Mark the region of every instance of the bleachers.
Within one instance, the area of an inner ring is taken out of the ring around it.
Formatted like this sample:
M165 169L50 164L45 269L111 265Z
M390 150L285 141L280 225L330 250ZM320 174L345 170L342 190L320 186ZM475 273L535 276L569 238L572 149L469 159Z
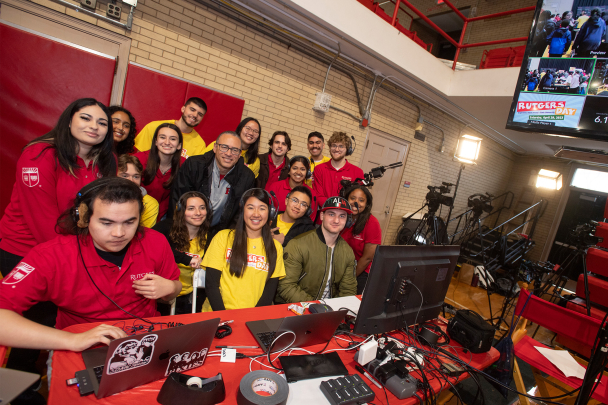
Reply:
M489 50L484 50L480 64L479 69L499 68L510 67L517 67L521 66L525 52L526 45L525 46L500 48Z
M390 24L392 23L392 16L388 15L380 6L378 2L374 2L374 0L356 0L360 3ZM408 30L399 23L398 17L395 22L395 27L402 33L412 40L417 44L426 50L430 52L432 51L432 44L428 44L418 37L416 33Z

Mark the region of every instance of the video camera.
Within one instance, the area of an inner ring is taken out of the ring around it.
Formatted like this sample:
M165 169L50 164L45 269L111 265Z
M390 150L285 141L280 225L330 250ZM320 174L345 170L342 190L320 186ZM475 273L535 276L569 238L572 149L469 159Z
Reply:
M471 207L475 215L480 216L482 212L491 213L493 209L491 202L493 195L486 192L486 194L474 194L468 197L467 207Z
M455 184L444 182L443 181L441 186L426 186L429 190L425 198L428 204L428 208L429 212L436 212L440 205L444 205L450 207L453 203L453 197L444 195L445 194L451 193L451 187Z
M594 246L602 242L603 242L603 238L595 236L596 228L598 224L596 221L591 221L585 224L577 225L571 230L569 235L573 245L575 245L580 248L585 248L590 246Z

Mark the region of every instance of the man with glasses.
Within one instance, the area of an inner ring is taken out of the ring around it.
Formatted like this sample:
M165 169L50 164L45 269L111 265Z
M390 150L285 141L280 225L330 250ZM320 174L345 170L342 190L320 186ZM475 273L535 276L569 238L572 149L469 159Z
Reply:
M310 169L313 174L311 178L306 181L306 185L307 184L312 187L314 182L314 171L315 167L330 160L330 157L323 156L323 151L325 144L323 135L319 132L315 131L308 134L308 141L307 145L310 155Z
M355 181L358 178L364 179L364 174L362 169L350 163L346 160L346 156L351 155L352 146L351 139L343 132L334 132L328 142L331 156L331 160L325 163L318 165L314 173L314 178L313 189L315 192L319 206L324 204L328 197L338 195L342 187L340 183L343 180Z
M312 194L310 189L306 185L301 185L293 188L287 195L285 199L285 210L279 214L271 225L274 238L281 243L283 247L287 246L288 242L297 236L311 230L315 229L312 219L306 214L312 202Z
M357 284L355 276L355 257L352 249L340 235L348 222L352 221L352 212L349 204L345 198L334 196L327 199L321 209L321 226L314 230L302 234L291 240L284 250L284 259L286 276L279 281L275 303L287 303L309 301L355 295Z
M239 202L244 192L254 187L255 177L252 171L245 166L241 157L241 141L239 135L232 131L224 131L217 139L212 150L202 155L191 157L182 165L172 187L170 208L167 215L172 215L180 196L189 191L199 191L209 198L212 212L211 228L206 240L210 241L217 232L228 228L239 210Z
M181 109L181 117L177 120L168 120L154 121L147 124L139 133L135 139L135 147L141 152L150 150L153 137L158 126L164 123L171 123L176 125L182 133L183 137L183 142L181 155L185 158L192 156L203 154L206 146L205 141L194 128L202 122L203 118L207 111L207 105L203 100L197 97L190 97Z

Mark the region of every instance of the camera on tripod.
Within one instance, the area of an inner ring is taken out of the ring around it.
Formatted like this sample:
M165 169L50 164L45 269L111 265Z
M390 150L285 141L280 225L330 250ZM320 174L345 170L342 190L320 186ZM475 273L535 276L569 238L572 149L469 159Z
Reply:
M428 203L428 210L432 212L436 212L440 205L444 205L450 207L453 203L453 197L444 195L445 194L451 193L451 189L452 183L442 182L442 186L426 186L429 190L426 196L426 199Z
M570 237L573 242L573 244L579 247L585 247L594 246L602 242L603 242L603 238L594 235L596 231L597 222L591 221L587 223L575 226L570 233Z
M467 207L472 208L472 210L476 215L480 215L484 212L488 213L488 214L492 212L493 208L491 201L493 197L490 193L482 194L477 193L479 194L474 194L468 197Z

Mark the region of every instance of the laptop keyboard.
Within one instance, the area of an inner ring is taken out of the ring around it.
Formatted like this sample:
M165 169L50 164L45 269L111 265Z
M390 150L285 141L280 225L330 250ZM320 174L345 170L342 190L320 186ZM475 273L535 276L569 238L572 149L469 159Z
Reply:
M101 379L105 365L101 365L99 366L93 367L93 369L96 379L97 377L98 382L101 382Z
M261 332L263 333L258 333L257 336L265 346L266 351L270 346L275 338L275 332Z

